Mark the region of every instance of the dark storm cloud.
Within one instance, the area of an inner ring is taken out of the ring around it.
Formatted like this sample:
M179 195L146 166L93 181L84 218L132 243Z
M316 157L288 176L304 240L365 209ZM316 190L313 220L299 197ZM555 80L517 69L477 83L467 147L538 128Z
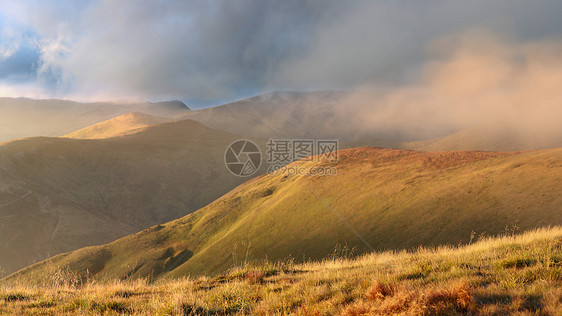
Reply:
M561 34L562 30L558 12L562 12L562 3L555 1L532 1L515 0L455 2L437 1L416 2L408 1L347 2L339 1L160 1L148 2L99 0L94 2L77 2L70 6L65 3L31 1L2 3L2 14L10 17L11 24L34 30L36 37L33 41L39 56L35 76L27 89L40 89L44 95L79 99L138 98L155 100L175 98L220 103L217 94L229 100L270 90L346 89L406 31L411 28L407 38L397 46L362 83L386 82L402 83L414 79L428 57L427 46L437 38L444 36L455 36L475 27L506 35L522 42ZM188 69L150 28L163 37L201 76ZM25 91L3 87L3 91Z

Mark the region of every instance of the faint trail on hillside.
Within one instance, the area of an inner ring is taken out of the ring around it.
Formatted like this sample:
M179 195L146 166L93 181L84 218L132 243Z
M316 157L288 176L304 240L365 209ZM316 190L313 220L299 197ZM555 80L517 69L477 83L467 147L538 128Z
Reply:
M52 241L53 240L55 236L58 231L60 225L62 221L62 215L59 215L56 226L55 227L50 237L50 241Z
M0 204L0 208L10 205L19 201L25 198L30 194L33 192L31 191L28 192L22 196L12 201L4 203L5 204Z

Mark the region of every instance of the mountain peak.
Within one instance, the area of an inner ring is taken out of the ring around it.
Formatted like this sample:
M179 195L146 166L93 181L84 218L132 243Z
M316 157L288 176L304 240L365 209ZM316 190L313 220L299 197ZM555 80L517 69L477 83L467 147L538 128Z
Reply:
M164 106L166 107L184 109L191 110L185 103L179 100L168 100L170 101L154 102L152 104L160 106Z

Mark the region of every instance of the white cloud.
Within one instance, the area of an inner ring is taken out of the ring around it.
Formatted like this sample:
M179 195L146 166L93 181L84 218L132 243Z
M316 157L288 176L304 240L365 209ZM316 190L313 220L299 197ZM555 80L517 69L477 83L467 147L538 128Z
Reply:
M16 31L10 26L4 26L0 31L0 37L4 40L0 44L0 60L4 60L12 56L18 49L20 45L20 40Z

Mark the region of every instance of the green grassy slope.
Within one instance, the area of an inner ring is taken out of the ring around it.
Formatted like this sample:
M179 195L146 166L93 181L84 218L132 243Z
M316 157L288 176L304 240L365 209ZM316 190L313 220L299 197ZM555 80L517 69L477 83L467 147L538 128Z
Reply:
M246 180L230 174L224 165L224 151L238 136L214 130L194 121L186 120L156 125L132 135L98 140L84 140L61 138L31 138L6 143L0 146L0 267L10 272L53 255L90 245L103 244L151 226L181 217L206 205Z
M428 153L367 147L341 151L336 176L289 176L282 174L263 176L245 183L208 206L190 215L167 224L154 227L103 246L87 248L58 256L20 271L10 278L37 279L55 269L66 267L81 274L87 270L103 279L147 276L174 277L191 274L218 273L243 260L302 258L321 259L329 255L337 245L346 245L361 253L373 250L395 249L467 242L472 232L497 234L514 225L522 229L562 224L562 149L515 153L457 152L441 153ZM292 166L313 167L318 163L299 161Z

